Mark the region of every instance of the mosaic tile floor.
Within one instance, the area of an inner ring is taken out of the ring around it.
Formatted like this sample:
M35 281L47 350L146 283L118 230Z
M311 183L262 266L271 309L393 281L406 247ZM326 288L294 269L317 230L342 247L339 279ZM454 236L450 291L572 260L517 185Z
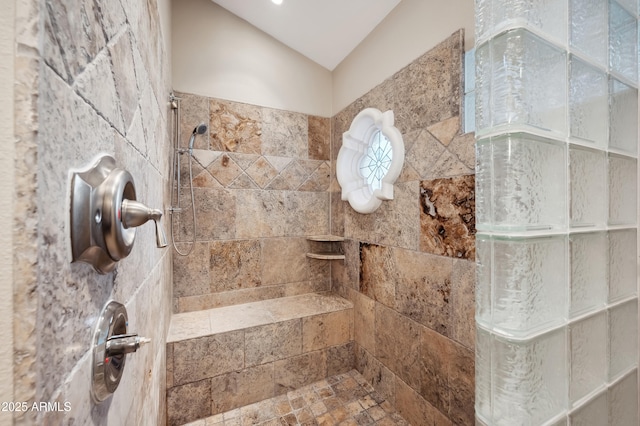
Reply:
M345 374L337 375L293 391L286 394L190 423L184 426L249 426L258 425L267 426L314 425L320 426L337 425L351 426L356 425L376 425L380 426L409 425L396 411L394 407L376 392L373 388L355 369Z

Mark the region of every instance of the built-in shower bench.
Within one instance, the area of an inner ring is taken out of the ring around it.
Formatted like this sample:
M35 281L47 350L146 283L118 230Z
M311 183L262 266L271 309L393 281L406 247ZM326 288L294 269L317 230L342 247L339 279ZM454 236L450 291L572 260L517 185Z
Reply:
M276 396L334 375L346 372L353 368L353 306L351 302L333 294L320 294L312 293L193 312L173 314L167 338L167 417L169 425L178 425Z

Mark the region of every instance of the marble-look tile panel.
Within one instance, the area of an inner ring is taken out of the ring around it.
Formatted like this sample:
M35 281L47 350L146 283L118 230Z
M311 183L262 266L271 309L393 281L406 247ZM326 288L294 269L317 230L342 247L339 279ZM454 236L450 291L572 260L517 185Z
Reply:
M138 104L139 88L137 84L135 72L133 74L131 70L135 69L131 37L132 35L130 31L126 31L108 45L113 68L113 74L115 81L116 92L120 101L124 129L128 129L133 119L134 114Z
M179 426L198 419L207 417L211 415L211 379L207 379L187 384L181 386L177 386L167 390L167 421L169 426Z
M273 109L269 108L262 108L262 155L281 156L306 159L308 156L308 120L307 115L299 113Z
M225 187L229 186L242 172L242 170L230 156L226 154L221 154L218 158L208 165L206 170L219 182Z
M257 106L235 102L211 99L209 106L210 117L209 121L210 125L210 145L213 150L245 153L260 154L261 150L263 129L263 113L262 108Z
M475 162L476 158L475 153L475 133L466 133L454 137L448 148L451 153L457 156L460 161L468 168L473 171L475 170Z
M360 273L359 280L359 291L372 299L384 304L389 307L394 308L396 299L396 282L399 272L396 266L392 248L384 246L360 242L359 254Z
M421 326L407 317L377 302L375 309L376 347L376 356L378 360L415 389L420 389L420 370L419 355Z
M261 303L257 302L250 302L232 306L221 307L201 312L207 312L209 317L211 334L221 333L253 327L273 323L274 319L272 314L264 309ZM195 314L200 313L197 311L190 314Z
M275 394L281 394L304 386L320 380L326 377L326 351L315 351L275 362Z
M105 46L106 42L99 16L98 5L93 2L76 4L75 7L66 7L61 0L56 0L43 10L48 21L51 25L50 29L54 33L49 36L50 41L55 41L58 47L55 52L61 54L62 58L43 57L46 63L63 65L64 68L55 70L70 84L78 74L87 67ZM45 49L45 53L51 52Z
M310 159L323 160L330 160L330 140L331 134L330 130L331 119L317 116L308 116L308 155Z
M469 167L463 163L457 155L447 150L445 150L435 163L428 175L424 176L425 179L430 179L450 177L465 175L469 175L474 173L474 167Z
M325 279L326 280L314 281L310 281L295 283L288 283L282 286L284 289L283 297L293 296L311 293L325 293L331 291L331 284L329 280ZM324 262L319 260L318 262ZM325 260L324 263L328 263Z
M431 424L441 426L452 426L453 424L450 419L434 407L414 390L400 379L396 376L396 408L402 417L406 419L411 425Z
M475 181L474 174L453 178L424 181L420 182L420 224L421 228L420 239L420 250L430 253L458 258L475 259Z
M316 169L315 169L298 189L300 191L326 191L329 189L330 181L330 172L331 168L328 162L324 162Z
M209 263L208 267L210 276L210 292L215 292L257 287L261 286L262 282L260 271L260 267L262 263L262 255L261 244L259 240L234 240L232 241L213 241L209 243Z
M244 368L244 331L231 332L187 340L174 343L174 384L179 385L197 381L203 379L213 377L220 374Z
M289 212L285 208L285 194L280 191L241 190L235 192L236 203L235 222L236 231L234 235L238 238L258 238L284 236L286 232L286 223Z
M441 122L436 123L428 127L427 126L427 130L441 143L445 146L449 146L454 137L460 133L461 128L460 117L457 115L452 117Z
M446 149L431 133L423 129L419 129L406 134L405 139L411 147L406 150L405 160L406 164L416 171L419 177L423 178L432 174L434 166L439 158Z
M270 363L229 373L215 377L211 379L211 401L212 405L211 410L212 414L216 414L240 407L270 398L274 397L274 363Z
M168 343L189 339L206 336L211 334L211 325L209 312L204 311L194 311L196 312L174 314L172 316L168 333L167 338Z
M235 238L236 234L237 195L242 194L223 189L194 188L194 196L196 208L196 241L204 241ZM181 191L181 202L182 212L177 213L180 232L177 241L191 241L193 237L193 217L191 209L191 200L189 191Z
M369 383L371 383L376 391L392 404L395 404L396 395L395 386L396 377L394 373L382 364L378 360L374 355L356 343L355 354L355 367Z
M449 378L450 400L450 409L448 415L454 424L467 425L471 426L475 424L474 414L475 390L475 351L468 349L453 343L451 354L452 354L450 365Z
M376 354L375 345L375 301L360 293L352 291L354 307L354 338L357 344L372 354Z
M325 314L310 316L302 319L302 352L309 352L347 343L353 339L353 310L349 309Z
M354 345L353 340L347 343L335 346L326 349L327 365L327 375L330 376L346 373L353 369L355 365L354 352Z
M194 129L201 123L209 124L209 99L205 97L192 94L176 92L175 95L179 98L180 112L181 117L179 137L179 146L182 148L188 148L188 143ZM194 141L194 148L202 150L209 150L209 136L211 129L209 126L209 132L203 135L198 135ZM203 164L204 167L209 164Z
M252 328L245 331L245 363L247 367L264 364L298 355L309 350L303 350L303 337L301 319L292 320L274 323Z
M308 242L303 238L270 238L261 240L262 250L262 268L261 275L263 285L272 285L285 283L307 281L309 274L309 269L306 254L308 250Z
M432 405L443 413L448 413L450 405L449 378L450 361L452 356L453 341L432 330L424 327L420 336L420 386L418 392Z
M277 298L285 296L285 285L280 285L276 286L272 286L242 289L187 297L175 298L174 308L175 312L189 312L245 303Z
M348 204L342 201L340 192L331 191L330 193L330 228L331 234L336 235L345 235L345 210ZM336 181L335 178L332 178L332 182Z
M178 297L193 296L208 293L210 288L209 267L210 260L209 243L205 242L197 242L195 243L177 243L177 248L183 253L187 253L193 244L193 248L188 256L182 256L174 253L173 260L173 293L174 297Z
M246 170L247 173L257 185L261 188L265 188L279 173L277 169L264 157L259 157L256 161L251 164Z
M289 162L285 168L280 173L280 174L273 179L266 189L273 190L297 190L300 185L307 179L308 173L299 161L294 160Z
M476 276L475 261L471 260L454 260L451 283L451 292L450 296L451 306L451 322L452 326L451 337L466 348L473 350L475 346L475 282Z
M420 212L416 205L419 195L419 181L400 183L395 185L394 194L394 200L384 201L377 211L371 214L359 214L348 205L345 205L345 237L366 241L374 241L379 244L394 246L417 250L419 243L419 232Z
M451 336L451 307L450 302L452 267L452 261L445 258L428 254L400 249L394 249L394 262L397 271L396 282L396 309L400 313L446 336Z
M331 267L331 277L333 285L344 286L345 288L358 289L359 287L360 255L360 245L358 241L350 239L347 239L343 241L335 244L335 250L344 253L345 257L344 261L340 262L332 262Z
M290 213L286 217L286 235L291 236L324 235L329 234L329 194L325 192L307 192L293 191L285 193L285 210Z

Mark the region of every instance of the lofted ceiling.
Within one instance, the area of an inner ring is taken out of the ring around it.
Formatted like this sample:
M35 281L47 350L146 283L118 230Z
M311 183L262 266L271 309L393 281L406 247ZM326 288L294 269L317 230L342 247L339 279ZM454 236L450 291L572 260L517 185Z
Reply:
M276 5L270 0L211 0L293 49L331 71L380 23L401 0L282 0L282 5Z

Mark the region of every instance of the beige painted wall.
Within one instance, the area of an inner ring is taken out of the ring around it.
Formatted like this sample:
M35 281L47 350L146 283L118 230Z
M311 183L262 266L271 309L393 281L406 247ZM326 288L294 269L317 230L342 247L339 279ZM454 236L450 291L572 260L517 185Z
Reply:
M353 101L438 44L460 28L465 28L465 50L470 50L474 44L474 2L470 0L403 0L336 68L332 73L333 80L332 99L333 113L336 114Z
M174 0L172 10L172 39L173 89L182 92L322 116L327 117L331 115L331 72L301 55L209 0Z
M13 350L7 350L13 347L13 328L12 324L13 312L13 267L13 245L12 232L13 206L14 140L14 94L13 90L14 76L15 16L15 0L10 0L4 3L4 9L0 17L0 99L4 100L0 105L0 165L0 203L3 207L0 211L0 241L0 292L3 296L0 301L0 339L5 350L0 351L0 401L13 401ZM0 417L0 425L12 425L12 417L4 415Z
M331 116L461 28L466 28L465 46L468 51L474 45L474 4L472 0L403 0L347 58L331 72L292 50L209 0L174 0L172 10L172 44L173 88L177 91L323 116Z

